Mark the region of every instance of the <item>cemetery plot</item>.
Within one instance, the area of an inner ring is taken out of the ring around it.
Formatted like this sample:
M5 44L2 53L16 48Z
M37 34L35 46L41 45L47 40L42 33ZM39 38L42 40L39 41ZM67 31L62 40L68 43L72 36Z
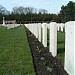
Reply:
M33 65L32 58L29 46L27 39L26 34L24 27L25 26L20 26L13 29L11 29L7 30L6 28L1 26L0 29L0 75L35 75L35 73Z
M65 23L60 23L52 22L48 24L49 23L42 23L40 27L41 27L42 31L41 29L42 33L41 31L42 35L41 33L41 37L40 39L42 39L41 43L43 44L44 48L48 46L46 45L49 45L49 53L50 51L53 57L58 57L61 61L64 66L63 66L65 70L66 70L69 75L74 75L75 73L75 54L74 56L75 50L74 52L75 48L74 50L75 46L74 48L75 41L74 37L75 39L75 33L74 35L75 29L75 21L70 21L68 22L64 24ZM40 32L39 34L38 31L37 32L36 34L34 34L33 30L34 29L33 27L34 25L33 26L32 24L32 28L30 24L28 25L24 25L31 31L32 35L33 33L34 35L39 41L39 37L36 37L36 35L40 35ZM37 31L38 29L39 30L36 23L35 28L36 27L37 27ZM49 32L47 32L47 28L48 28ZM59 31L58 34L57 36L57 31ZM58 39L57 37L58 35ZM48 42L47 40L48 38ZM35 29L36 30L36 28Z
M37 38L31 33L27 30L27 34L30 47L32 51L34 62L35 67L37 75L68 75L61 64L59 60L52 56L50 52L49 53L49 49L44 47L38 40L39 39L35 39Z
M27 31L27 35L30 47L32 52L32 56L33 56L35 68L37 75L45 75L43 74L48 75L67 75L67 72L70 75L75 74L75 59L74 55L75 57L74 53L75 53L74 49L75 39L74 41L75 34L74 36L75 28L75 21L71 21L66 23L64 23L66 24L53 22L49 23L39 23L25 24L25 25L28 29ZM12 29L10 29L11 28L13 28L15 29L18 27L16 27L17 25L15 26L16 28L12 27L14 26L12 25L13 26L9 27L11 25L8 25L9 29L8 27L9 30L6 31L6 28L5 30L7 35L8 31L10 31L12 33L11 31L12 30L14 30ZM7 40L7 44L9 44L9 42L11 47L13 46L9 41L11 39ZM28 54L26 53L29 58L29 53L31 56L31 53L28 52ZM3 41L2 39L1 42L4 42L3 44L5 44L4 39ZM28 66L26 65L29 69L30 68L28 63ZM30 72L28 71L24 72L26 73ZM21 43L22 42L18 42L17 44ZM12 35L10 36L11 38L12 39ZM14 38L13 40L16 41ZM13 49L15 47L11 48ZM7 39L6 37L5 39ZM24 42L23 44L25 44ZM61 63L60 61L61 59ZM48 47L50 48L47 48Z

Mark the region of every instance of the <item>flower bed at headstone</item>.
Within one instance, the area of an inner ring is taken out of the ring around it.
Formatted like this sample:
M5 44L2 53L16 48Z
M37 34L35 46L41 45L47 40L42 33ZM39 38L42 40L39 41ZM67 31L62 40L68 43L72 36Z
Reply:
M61 64L61 63L57 58L52 56L48 49L48 48L43 47L43 46L34 36L34 35L29 32L30 31L26 29L28 39L30 47L32 52L33 60L36 72L36 75L68 75Z

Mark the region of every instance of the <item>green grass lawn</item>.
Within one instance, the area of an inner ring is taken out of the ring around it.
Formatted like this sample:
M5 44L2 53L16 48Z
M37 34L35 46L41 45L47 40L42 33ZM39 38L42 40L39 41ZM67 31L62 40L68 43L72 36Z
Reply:
M7 30L6 28L2 27L0 27L0 75L35 75L35 73L33 65L31 53L27 39L26 33L25 30L23 26L18 26L20 27L15 27L17 28Z

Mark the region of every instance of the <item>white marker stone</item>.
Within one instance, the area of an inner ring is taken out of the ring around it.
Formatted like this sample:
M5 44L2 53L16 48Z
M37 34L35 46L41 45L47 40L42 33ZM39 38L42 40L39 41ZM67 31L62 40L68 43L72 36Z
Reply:
M30 24L30 28L32 34L33 32L33 24Z
M31 31L32 27L30 23L29 25L29 29L31 33Z
M60 24L58 22L57 27L57 31L60 31Z
M28 24L27 28L28 26L28 29L30 29L30 25Z
M41 36L42 38L41 34L42 36L41 31L41 23L39 23L38 26L38 39L40 43L41 41Z
M46 23L43 23L42 26L42 44L45 46L43 47L47 47L47 27Z
M38 25L36 23L34 26L34 34L37 39L38 37Z
M36 35L36 24L34 24L33 33L35 37Z
M49 35L50 39L49 43L50 41L50 47L49 45L50 49L49 50L55 58L56 54L57 56L57 23L55 22L51 22L50 25L50 37Z
M67 72L69 75L75 75L75 21L69 21L71 22L67 22L65 25L66 32L65 35L65 61L64 68Z
M47 24L47 28L49 29L49 25L51 24Z
M61 28L61 32L65 31L64 30L64 24L62 23L60 24Z
M29 24L27 24L27 28L29 29Z
M10 24L7 24L7 29L10 29L11 28Z
M32 33L34 33L33 26L35 24L32 24Z
M26 27L29 28L28 24L25 24Z
M31 24L31 31L33 35L34 33L34 24Z

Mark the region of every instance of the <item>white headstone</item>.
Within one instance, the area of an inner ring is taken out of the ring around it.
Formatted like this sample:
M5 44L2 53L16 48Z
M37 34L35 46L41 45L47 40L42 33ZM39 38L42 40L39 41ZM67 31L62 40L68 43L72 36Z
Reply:
M45 46L43 47L47 47L47 27L46 23L43 23L42 26L42 44Z
M32 26L33 25L29 24L30 28L30 32L32 32Z
M47 28L49 29L49 24L47 24Z
M65 31L64 30L64 24L62 23L60 24L61 28L61 32Z
M28 23L27 26L28 30L30 28Z
M42 36L41 31L41 24L39 22L38 27L38 39L40 43L41 41L41 36L42 38L41 34Z
M29 23L29 29L31 33L31 25Z
M28 29L28 24L26 24L25 25Z
M30 24L30 30L32 34L33 32L33 24Z
M58 22L57 27L57 31L60 31L60 24Z
M33 29L33 25L35 24L32 24L32 33L34 32Z
M35 37L36 35L36 30L35 27L36 29L36 24L34 24L33 33Z
M38 37L38 24L35 24L34 27L34 34L37 39Z
M50 25L50 31L49 35L50 33L49 39L50 37L50 42L49 40L50 43L50 47L49 45L50 49L49 50L55 58L56 54L57 56L57 23L55 22L51 22Z
M32 24L32 32L34 35L34 24Z
M11 28L10 24L7 24L7 29L10 29Z
M65 25L66 32L65 35L65 61L64 68L67 72L69 75L75 75L75 21L69 21L71 22L67 22Z

